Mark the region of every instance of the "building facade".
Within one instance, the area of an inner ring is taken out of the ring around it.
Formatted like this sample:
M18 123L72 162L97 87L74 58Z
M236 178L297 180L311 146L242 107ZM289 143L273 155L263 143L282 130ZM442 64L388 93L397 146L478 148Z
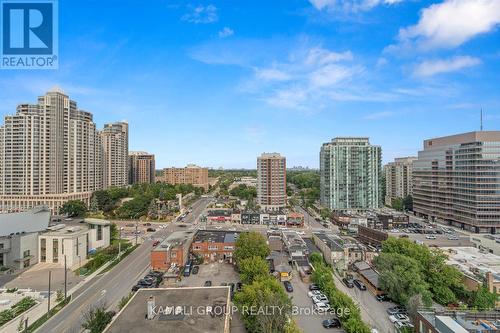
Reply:
M385 205L391 205L393 200L397 198L404 198L413 193L413 182L412 178L413 170L413 162L418 158L414 157L406 157L402 158L396 158L394 162L389 163L385 166L386 188Z
M115 187L123 187L127 185L129 179L128 156L128 123L124 122L117 122L109 124L105 124L103 129L100 133L102 142L103 152L103 167L104 171L103 176L103 182L104 188Z
M423 150L419 152L413 168L414 182L413 196L414 200L414 211L420 215L468 230L477 233L500 233L500 131L479 131L425 140Z
M287 197L286 192L286 158L277 153L264 153L259 157L257 159L257 202L262 209L274 211L282 209L286 207L286 201Z
M129 152L129 184L154 183L155 181L155 155L144 152Z
M158 180L166 183L175 185L178 184L190 184L194 186L203 188L206 191L208 191L209 184L208 179L208 169L204 168L194 165L190 164L183 168L178 168L172 167L163 169L163 175L158 178Z
M329 142L322 145L320 153L320 196L321 204L331 210L362 210L378 208L381 204L381 147L377 146L371 145L368 138L360 137L338 137Z
M67 200L80 199L88 204L92 192L103 187L102 159L102 144L91 113L79 110L76 103L60 90L56 88L39 97L37 104L22 104L18 106L16 114L5 116L4 125L0 127L0 211L25 210L41 204L46 204L55 211Z
M0 214L0 267L4 267L16 270L21 270L30 267L38 262L38 234L44 230L49 226L51 213L47 206L40 206L29 211L17 213L8 213Z

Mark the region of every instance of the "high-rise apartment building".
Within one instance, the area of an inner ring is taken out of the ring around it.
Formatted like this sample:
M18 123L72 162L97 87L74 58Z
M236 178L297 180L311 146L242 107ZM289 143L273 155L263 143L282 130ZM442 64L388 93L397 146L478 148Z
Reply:
M102 150L101 141L90 113L78 110L77 104L59 89L54 89L43 96L38 97L38 104L22 104L18 106L16 114L5 116L4 125L0 127L0 210L26 210L38 205L46 204L55 211L67 200L82 200L88 204L92 192L102 188Z
M364 137L337 137L331 141L322 145L320 153L320 199L322 205L332 210L361 210L378 208L381 204L381 187L380 179L382 174L381 161L381 147L369 144L369 139Z
M387 205L391 205L393 200L397 198L404 198L412 194L413 184L412 178L413 162L418 158L414 157L406 157L402 158L395 158L394 162L391 162L385 165L386 189L385 202Z
M500 233L500 131L479 131L425 140L423 150L418 153L418 158L413 165L414 184L413 193L413 207L414 211L433 220L438 220L468 230L478 233Z
M157 178L158 180L169 184L190 184L194 186L203 188L207 192L209 187L208 176L208 169L204 168L191 164L183 168L178 168L172 167L163 169L163 175Z
M287 197L286 190L286 158L277 153L264 153L259 157L257 159L257 202L260 207L265 210L274 211L279 210L286 207L286 201Z
M105 124L103 129L100 133L103 147L103 164L104 168L103 179L104 188L115 187L122 187L127 185L129 180L128 155L128 123L124 122L117 122L109 124Z
M129 152L129 184L144 183L155 183L155 156L146 152Z

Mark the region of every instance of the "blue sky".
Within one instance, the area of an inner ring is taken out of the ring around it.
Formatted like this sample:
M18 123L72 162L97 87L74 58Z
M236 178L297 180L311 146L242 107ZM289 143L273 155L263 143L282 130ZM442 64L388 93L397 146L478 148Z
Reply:
M130 123L130 150L147 150L157 155L157 167L180 166L191 163L212 167L255 167L257 154L276 151L286 155L288 165L318 167L320 145L336 136L369 136L372 143L382 146L384 163L398 156L414 155L421 147L423 139L479 129L479 109L484 109L485 130L500 130L500 2L496 0L447 0L443 1L379 0L187 1L134 0L80 1L61 0L59 4L59 70L0 70L0 112L4 115L14 113L18 102L31 102L54 85L58 85L77 101L80 108L92 112L99 128L106 122L126 120Z

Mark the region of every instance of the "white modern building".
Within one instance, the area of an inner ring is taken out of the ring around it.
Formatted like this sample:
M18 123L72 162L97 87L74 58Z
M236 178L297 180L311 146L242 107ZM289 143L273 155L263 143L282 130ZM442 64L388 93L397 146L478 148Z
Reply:
M16 270L21 270L30 267L38 262L38 234L47 228L50 222L51 213L48 207L41 206L25 212L15 213L8 213L0 214L0 266L6 267Z
M41 263L53 263L63 265L66 257L66 267L79 267L86 262L89 253L102 248L110 246L110 222L98 219L85 219L84 223L72 224L70 225L60 224L49 227L47 231L41 234L38 241L39 247L39 256L38 261Z

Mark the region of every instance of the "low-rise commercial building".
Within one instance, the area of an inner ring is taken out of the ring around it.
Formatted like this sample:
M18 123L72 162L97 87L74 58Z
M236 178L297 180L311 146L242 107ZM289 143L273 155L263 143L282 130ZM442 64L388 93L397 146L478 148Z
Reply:
M5 267L16 270L26 269L38 262L38 233L44 230L49 226L51 215L50 209L46 206L40 206L24 212L0 214L0 267Z
M233 263L233 255L235 248L235 244L240 232L219 230L198 230L195 235L191 247L191 252L193 255L202 257L204 260L209 261L224 260L230 263Z
M190 247L195 233L192 231L176 231L171 234L155 247L151 250L151 269L165 271L174 266L181 267L185 265L189 257Z
M218 286L216 287L157 288L151 289L141 289L135 293L126 305L120 311L104 331L106 333L140 332L157 333L163 332L176 333L230 333L230 288L226 286Z
M361 226L359 226L358 229L357 239L361 242L367 245L377 247L381 247L383 242L388 239L388 235L386 232L367 227Z
M86 260L89 253L110 246L110 222L105 220L95 219L85 219L83 223L58 224L48 227L46 231L40 234L38 238L38 261L42 263L53 263L63 266L66 260L67 267L80 267Z
M282 238L284 245L284 250L288 253L290 260L294 260L296 258L307 256L309 255L309 249L307 245L300 235L296 231L290 230L282 230Z
M379 280L380 274L366 262L360 261L353 264L353 268L364 283L370 291L375 295L381 295L385 293L380 289Z
M500 331L500 313L495 311L475 311L457 310L455 311L443 309L432 309L430 310L421 310L417 312L415 323L415 332L420 333L481 333L496 332Z

